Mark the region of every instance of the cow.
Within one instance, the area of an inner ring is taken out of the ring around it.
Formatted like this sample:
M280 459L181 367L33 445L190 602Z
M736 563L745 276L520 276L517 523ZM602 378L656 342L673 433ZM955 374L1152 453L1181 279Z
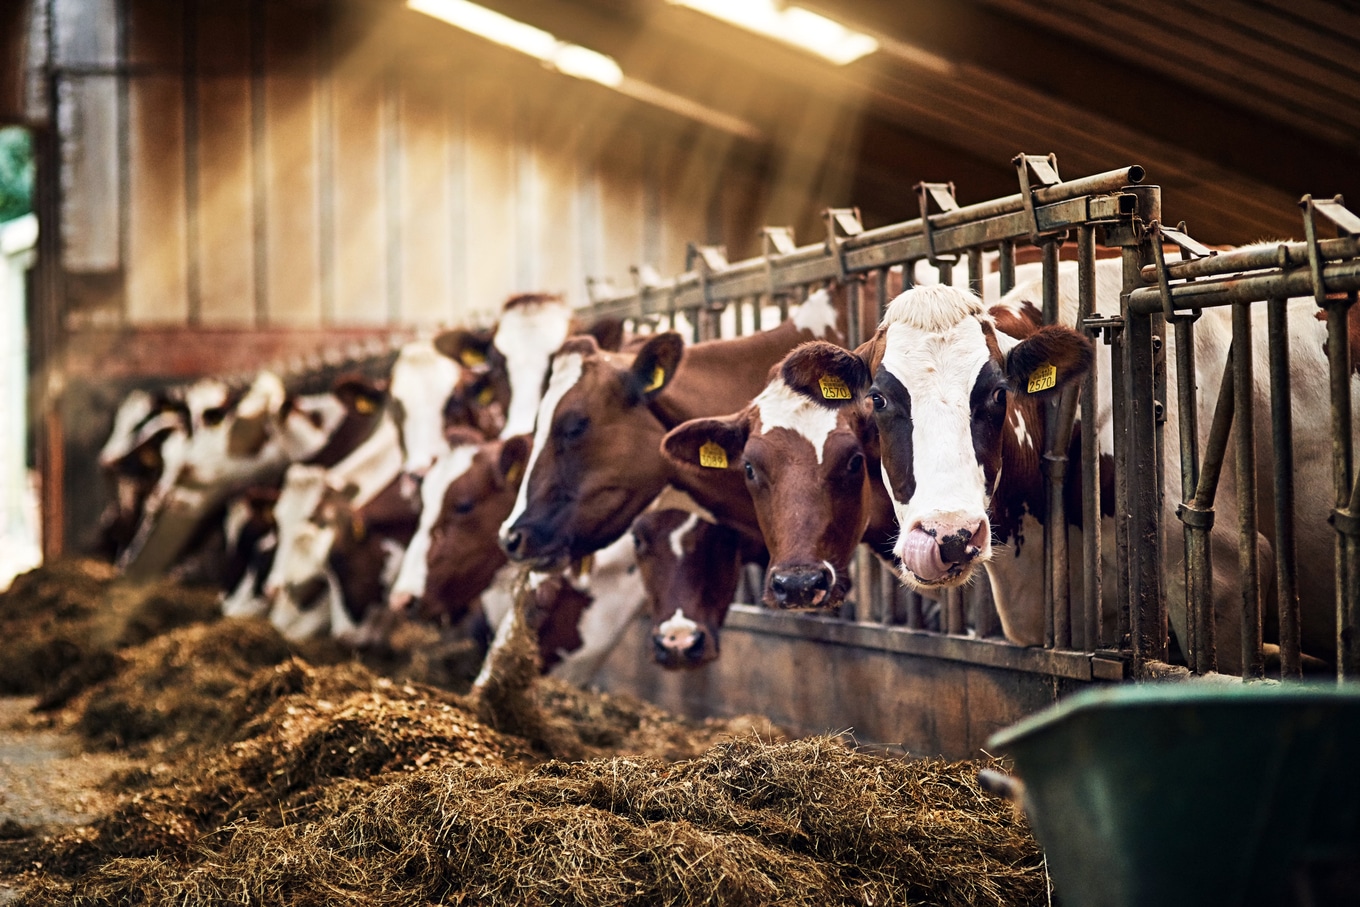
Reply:
M167 458L178 459L173 448L187 440L189 417L184 402L169 391L151 392L135 389L126 396L116 411L110 433L98 456L98 464L112 492L112 498L100 517L94 552L116 563L135 538L147 505L161 482Z
M798 346L780 364L766 387L742 411L729 416L689 420L668 432L661 448L674 467L691 476L690 485L739 474L752 500L770 561L763 597L766 606L783 609L829 609L840 605L849 589L849 563L861 539L889 558L897 531L892 507L879 473L877 433L866 407L834 405L851 398L851 389L838 375L862 364L853 354L821 340Z
M634 520L671 481L688 491L659 451L664 432L687 419L730 412L743 407L765 384L769 368L800 342L830 335L839 339L846 295L823 290L815 292L778 327L743 337L686 346L673 331L653 335L632 354L602 351L592 337L573 337L554 355L545 393L540 401L530 457L514 508L501 527L501 541L510 557L542 569L581 559L622 537ZM748 499L741 501L739 478L734 480L734 492L699 502L724 521L750 526L754 521Z
M271 619L288 638L300 639L329 629L337 635L353 632L358 627L346 604L343 581L330 562L338 541L363 541L367 536L367 508L381 507L392 514L386 521L393 540L410 534L400 515L405 512L407 525L414 527L415 513L398 489L404 455L395 418L382 404L379 388L371 388L370 404L376 423L367 438L336 464L329 467L296 463L288 468L274 511L278 537L277 552L263 591L271 604ZM323 594L327 597L325 608L313 604ZM375 545L388 552L391 546L382 546L375 533ZM368 558L386 564L386 556ZM356 610L364 602L354 602Z
M446 422L468 424L481 430L487 437L507 438L532 432L542 385L552 355L570 335L585 334L593 336L602 349L618 350L624 341L623 323L617 318L602 318L583 325L561 296L542 293L525 293L508 298L493 334L488 338L485 332L452 330L437 340L445 354L464 363L468 370L449 398L445 412Z
M1038 403L1082 378L1096 356L1088 339L1063 324L1040 326L1037 306L1042 284L1029 281L990 307L970 293L951 288L916 288L892 301L874 338L855 352L864 366L841 373L855 400L868 398L879 430L883 479L902 530L894 549L904 583L920 589L936 590L963 585L985 567L1006 638L1022 646L1044 643L1041 528L1050 517L1038 466L1046 441ZM1289 308L1293 394L1300 563L1330 562L1332 531L1312 516L1330 512L1331 500L1325 336L1311 300L1293 300ZM1211 535L1219 667L1232 674L1241 670L1236 489L1232 474L1223 475L1215 505L1218 517ZM1207 434L1231 334L1227 308L1206 310L1194 331L1200 431ZM1329 652L1335 636L1331 570L1303 570L1298 577L1306 651ZM1182 547L1168 531L1164 560L1170 618L1174 632L1183 640L1187 629ZM1108 352L1102 349L1096 427L1102 462L1108 468L1111 445ZM1096 264L1096 308L1114 310L1123 284L1119 261ZM1175 475L1180 435L1175 395L1168 395L1164 437L1165 475ZM1260 523L1268 535L1257 542L1267 574L1272 568L1273 503L1266 483L1258 483ZM1075 267L1059 268L1060 321L1071 322L1077 300ZM1254 308L1257 373L1265 373L1265 309ZM1267 391L1259 382L1250 414L1261 424L1270 417ZM1177 495L1168 489L1163 506L1164 527L1174 527ZM1174 336L1167 338L1168 385L1175 383ZM1263 439L1258 464L1270 468L1269 442ZM1068 505L1067 519L1080 526L1079 508ZM1258 424L1257 439L1270 438L1268 425ZM1110 517L1110 494L1101 502Z
M445 407L450 395L463 377L465 365L446 353L445 341L453 332L445 332L434 338L412 341L401 346L389 376L389 406L398 427L404 452L403 472L416 479L424 475L438 456L449 448L445 438ZM414 495L414 482L410 482L407 491Z

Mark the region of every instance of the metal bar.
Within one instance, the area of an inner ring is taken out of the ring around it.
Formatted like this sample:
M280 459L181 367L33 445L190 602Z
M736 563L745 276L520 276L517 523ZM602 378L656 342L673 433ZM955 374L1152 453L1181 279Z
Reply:
M1083 610L1085 629L1083 647L1092 650L1108 645L1101 631L1102 562L1101 543L1101 480L1096 406L1099 373L1095 362L1082 383L1080 416L1082 425L1081 438L1084 606ZM1078 325L1094 313L1095 293L1095 240L1093 227L1083 226L1077 230L1078 252Z
M1244 416L1238 420L1236 438L1236 487L1239 518L1239 558L1242 588L1241 642L1242 676L1247 679L1264 677L1264 659L1262 649L1262 614L1259 585L1256 498L1255 453L1255 434L1251 411L1253 371L1251 349L1251 309L1247 304L1233 307L1232 329L1234 349L1239 352L1234 357L1232 378L1236 409Z
M983 250L979 247L973 247L967 250L968 286L969 290L981 296L983 289L982 258Z
M1064 453L1057 446L1057 402L1043 404L1043 419L1047 446L1041 463L1045 498L1049 510L1043 526L1044 537L1042 599L1044 610L1044 637L1046 647L1053 647L1058 637L1057 603L1059 599L1056 560L1058 537L1064 536L1061 486L1053 474L1055 463L1053 457ZM1041 316L1043 325L1054 325L1058 314L1058 250L1056 242L1045 242L1041 244L1042 260L1042 297ZM1022 160L1020 170L1025 174Z
M1336 511L1331 519L1337 531L1335 546L1337 637L1337 677L1344 679L1360 676L1353 663L1348 664L1348 655L1353 655L1353 641L1349 646L1344 639L1345 629L1356 625L1346 621L1354 612L1352 562L1354 511L1348 511L1353 484L1352 405L1350 389L1352 366L1349 353L1348 314L1353 299L1329 301L1326 308L1327 341L1332 419L1332 453Z
M1130 529L1129 534L1130 614L1135 676L1142 676L1147 661L1165 661L1167 648L1167 616L1161 569L1160 495L1157 483L1147 478L1157 476L1161 457L1155 412L1156 366L1153 345L1153 324L1151 318L1131 317L1126 314L1127 351L1129 438L1128 466L1132 476L1142 477L1131 484L1129 498ZM1125 294L1131 292L1139 281L1141 264L1138 247L1124 247Z
M1306 268L1287 271L1175 285L1171 287L1175 310L1182 311L1283 297L1313 296L1313 278ZM1320 270L1325 292L1343 292L1360 288L1360 261L1326 263ZM1129 301L1130 312L1141 315L1161 311L1162 303L1157 287L1134 290Z
M962 589L955 587L947 589L944 602L945 610L945 632L952 636L960 636L966 634L966 625Z
M1300 606L1296 586L1297 558L1295 536L1295 497L1291 393L1289 369L1290 349L1287 299L1277 298L1268 301L1269 374L1271 394L1272 436L1274 463L1275 559L1279 624L1280 672L1282 678L1298 678L1302 676Z
M828 250L825 242L799 248L785 255L766 256L726 265L702 278L693 270L660 285L656 288L674 294L679 307L716 303L762 292L783 290L836 278L841 274L857 274L893 264L926 258L925 237L911 234L895 238L883 232L894 228L866 232L838 241L839 256ZM1036 209L1036 216L1045 232L1063 231L1082 224L1119 218L1131 212L1137 197L1123 193L1117 196L1082 196ZM1020 212L974 223L967 222L934 231L933 240L940 253L960 253L972 246L994 244L1030 234L1025 213ZM616 312L648 314L643 308L647 295L634 291L602 302Z
M909 589L906 593L906 625L908 629L917 630L922 629L924 622L922 595Z
M1004 295L1014 288L1016 280L1015 269L1015 246L1013 240L1008 239L999 243L999 262L1000 294Z
M1170 262L1167 267L1167 275L1170 280L1192 279L1280 267L1287 268L1303 266L1309 263L1307 242L1291 242L1240 250L1213 253L1209 257ZM1324 261L1353 258L1360 254L1360 244L1354 236L1318 241L1319 251ZM1144 280L1156 280L1155 267L1144 268Z

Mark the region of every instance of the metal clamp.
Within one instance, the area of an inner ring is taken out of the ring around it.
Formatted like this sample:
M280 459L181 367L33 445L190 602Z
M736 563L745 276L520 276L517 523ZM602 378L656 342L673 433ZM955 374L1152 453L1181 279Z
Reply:
M1105 345L1111 345L1115 334L1124 328L1124 319L1121 315L1103 316L1098 313L1093 313L1081 322L1081 328L1092 336L1100 335Z
M1199 309L1194 309L1188 314L1175 313L1163 243L1169 241L1176 245L1180 251L1182 260L1210 257L1217 254L1189 236L1183 220L1176 229L1167 228L1158 221L1154 219L1149 225L1149 230L1164 316L1167 322L1187 321L1192 322L1198 319L1203 312Z
M1038 222L1033 193L1036 189L1049 187L1061 183L1057 167L1055 154L1050 153L1046 156L1019 154L1011 161L1016 168L1024 210L1029 220L1031 231L1031 241L1038 244L1041 233ZM1033 185L1030 176L1032 171L1037 185Z
M1199 508L1193 502L1178 504L1176 515L1186 527L1208 531L1212 529L1215 521L1215 512L1213 508Z
M1322 273L1324 259L1319 246L1316 216L1320 214L1336 227L1339 236L1353 238L1360 236L1360 218L1346 208L1342 196L1338 195L1331 199L1315 199L1310 195L1304 195L1299 203L1303 211L1304 231L1315 301L1320 308L1327 307L1327 296Z
M762 257L764 261L769 299L773 301L778 295L779 289L776 285L774 275L774 257L790 254L796 249L793 228L765 226L760 229L762 240Z
M715 307L710 295L710 278L713 274L727 269L728 265L724 246L688 243L686 255L686 271L693 270L697 271L705 305L710 310Z
M1333 510L1327 520L1337 531L1346 536L1353 538L1360 537L1360 515L1345 509L1338 508Z
M858 207L852 208L828 208L823 211L823 217L827 230L826 248L828 252L834 256L837 270L837 281L844 283L848 275L841 247L844 239L856 236L864 232Z
M919 182L914 188L918 198L923 235L926 241L927 259L931 265L939 265L942 261L936 253L934 229L930 219L930 201L934 201L937 212L941 214L959 210L953 182L943 183ZM951 264L959 262L959 256L955 255L942 260Z

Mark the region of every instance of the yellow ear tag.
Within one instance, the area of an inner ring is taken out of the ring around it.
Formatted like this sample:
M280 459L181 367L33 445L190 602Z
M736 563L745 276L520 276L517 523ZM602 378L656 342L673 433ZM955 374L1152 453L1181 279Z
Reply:
M819 384L823 398L829 400L851 400L851 393L847 385L840 377L832 375L824 375L819 380Z
M699 450L699 462L702 467L720 469L727 469L728 461L725 449L711 440L704 443Z
M360 414L368 415L374 412L376 408L375 403L370 399L363 396L358 396L355 401L355 410Z
M661 387L665 381L665 372L663 368L658 365L654 369L650 383L644 389L644 393L649 393Z
M460 361L465 367L472 368L485 364L487 358L485 354L478 350L469 348L462 351L459 357Z
M577 577L583 577L593 569L594 555L589 554L574 565L574 572Z
M476 400L477 404L481 406L486 406L490 404L494 398L494 391L492 387L487 387L478 393Z
M365 524L361 517L356 514L352 516L351 528L353 537L356 541L364 541L366 530Z
M523 466L517 462L511 466L506 475L506 482L511 485L517 484L521 478Z
M1031 394L1056 387L1057 368L1049 363L1044 363L1032 372L1029 379L1027 390Z

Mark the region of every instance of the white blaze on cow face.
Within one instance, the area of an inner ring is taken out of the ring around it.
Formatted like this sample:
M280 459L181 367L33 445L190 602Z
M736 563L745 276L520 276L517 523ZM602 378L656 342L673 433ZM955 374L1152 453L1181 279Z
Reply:
M829 290L821 289L810 294L804 302L790 312L790 319L799 330L810 332L816 339L826 339L828 332L836 337L841 337L837 324L837 316Z
M897 471L909 470L915 489L892 488L893 457L902 451L880 421L885 483L891 493L902 534L893 552L908 565L903 578L915 585L928 585L940 577L930 575L924 583L908 566L920 553L908 549L922 540L922 533L931 538L962 534L980 551L971 561L978 564L990 556L990 534L987 516L990 499L983 468L974 449L971 396L980 372L993 356L980 320L986 318L976 297L950 287L914 288L895 299L885 315L886 341L880 371L896 381L877 380L878 394L890 397L905 391L905 398L887 404L910 408L910 463L895 463ZM967 578L955 571L948 580Z
M836 428L838 421L837 411L818 404L789 388L782 379L775 379L751 403L759 415L762 434L776 428L782 428L792 431L808 441L816 455L818 466L823 463L826 440Z
M682 653L694 646L698 638L700 627L697 623L684 615L681 609L677 608L672 616L658 626L657 631L658 642L665 647L676 652Z
M393 608L400 608L424 594L428 572L428 556L432 530L440 515L445 494L450 485L468 471L479 448L473 443L454 448L437 459L420 484L421 508L418 526L402 558L395 582L392 587L389 602Z
M511 394L505 425L499 436L503 439L532 432L539 403L539 394L552 355L567 338L572 315L570 307L562 302L542 302L515 306L505 311L498 324L493 344L505 359Z
M154 404L153 398L147 392L140 390L133 390L124 399L115 412L114 422L105 444L99 454L98 459L101 466L107 468L129 453L135 446L135 439L138 427L151 416Z
M286 575L296 576L297 570L288 562L298 547L295 540L319 505L326 487L326 471L319 466L293 465L286 471L284 483L273 509L277 528L278 543L276 557L265 586L266 594L272 597L284 584Z
M685 555L684 548L684 540L695 527L701 518L697 512L691 512L682 524L671 533L668 539L669 546L677 560L683 560ZM677 608L677 614L681 613Z
M402 347L393 366L390 378L390 395L400 403L402 411L401 433L405 452L404 470L421 475L448 446L445 440L443 412L445 404L460 379L461 367L436 349L432 341L422 340L408 343Z
M549 439L556 410L562 399L581 378L584 370L584 360L582 354L574 352L559 355L553 358L547 390L539 404L530 457L511 513L502 524L499 536L504 543L509 530L526 510L528 493L538 460Z

